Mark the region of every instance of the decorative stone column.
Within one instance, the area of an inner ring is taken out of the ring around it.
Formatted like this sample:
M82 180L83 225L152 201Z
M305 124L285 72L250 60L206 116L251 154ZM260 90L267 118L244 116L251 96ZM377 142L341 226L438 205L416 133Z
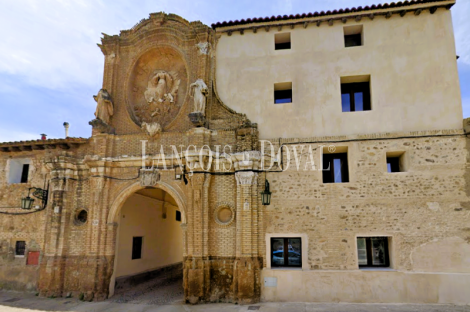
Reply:
M258 174L252 171L235 172L235 176L237 183L237 233L236 260L234 264L234 291L238 299L238 303L249 303L258 302L260 297L260 270L262 266L262 262L258 256L257 240L258 236L258 227L257 223L258 217L258 198L257 194Z

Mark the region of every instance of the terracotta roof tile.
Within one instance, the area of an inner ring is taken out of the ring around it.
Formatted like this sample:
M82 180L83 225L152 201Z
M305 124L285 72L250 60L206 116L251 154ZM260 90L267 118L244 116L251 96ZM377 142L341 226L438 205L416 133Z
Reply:
M68 142L72 143L89 141L88 140L87 138L75 137L67 137L69 138L59 139L48 139L44 140L40 139L35 140L19 141L4 142L0 142L0 145L16 145L39 144L56 143L60 143L64 142L64 143Z
M299 19L309 17L314 17L336 15L348 13L362 12L366 11L382 9L402 7L419 4L424 4L436 2L444 2L449 0L409 0L405 1L401 1L381 4L366 6L362 7L362 6L355 7L336 10L330 11L331 10L311 13L306 13L293 15L289 15L265 17L251 18L239 20L231 21L218 22L211 25L213 29L224 27L239 25L277 21L296 19Z

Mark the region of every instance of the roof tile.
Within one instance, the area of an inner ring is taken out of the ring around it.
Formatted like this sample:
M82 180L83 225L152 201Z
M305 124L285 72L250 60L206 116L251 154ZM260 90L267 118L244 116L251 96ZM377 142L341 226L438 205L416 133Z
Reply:
M281 16L281 15L269 17L261 18L263 17L255 18L251 18L245 19L226 22L218 22L211 25L214 29L220 27L231 26L247 24L252 23L259 23L263 22L280 20L293 19L298 19L308 17L312 17L334 15L355 12L367 11L371 10L392 8L412 5L417 4L422 4L436 2L443 2L448 0L405 0L407 1L402 1L380 4L368 6L361 6L336 10L330 11L332 10L310 13L306 14L286 15Z

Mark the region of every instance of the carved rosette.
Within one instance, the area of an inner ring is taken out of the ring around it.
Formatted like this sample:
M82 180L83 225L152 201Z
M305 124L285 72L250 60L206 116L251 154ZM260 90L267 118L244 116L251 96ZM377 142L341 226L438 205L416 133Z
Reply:
M157 169L153 168L154 169L140 169L140 174L141 180L140 182L142 187L152 187L156 185L159 182L160 178L160 174Z
M217 224L221 226L228 226L234 222L235 218L235 210L233 206L227 203L220 203L214 211L214 219Z
M169 47L158 47L144 53L134 65L133 69L129 77L128 88L128 110L132 120L145 132L152 137L166 128L176 117L186 101L188 81L185 63L181 54L173 48Z

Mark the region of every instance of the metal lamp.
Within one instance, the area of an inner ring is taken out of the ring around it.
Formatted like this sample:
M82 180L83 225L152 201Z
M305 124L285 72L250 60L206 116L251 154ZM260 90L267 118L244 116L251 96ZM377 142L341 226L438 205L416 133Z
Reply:
M21 208L23 209L27 209L27 210L31 209L32 205L34 201L34 199L29 196L29 193L27 197L25 197L21 198Z
M269 183L266 178L265 183L265 189L262 193L261 191L262 200L262 204L265 205L270 205L271 195L270 189L269 187Z
M30 197L30 194L31 190L34 190L32 196L36 197L42 201L42 208L45 208L47 204L48 194L48 190L46 190L39 188L33 187L28 189L28 196L26 197L21 198L21 208L27 210L31 209L32 205L35 200L34 198Z

